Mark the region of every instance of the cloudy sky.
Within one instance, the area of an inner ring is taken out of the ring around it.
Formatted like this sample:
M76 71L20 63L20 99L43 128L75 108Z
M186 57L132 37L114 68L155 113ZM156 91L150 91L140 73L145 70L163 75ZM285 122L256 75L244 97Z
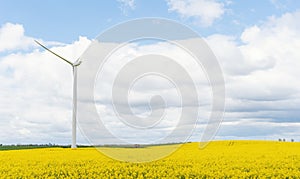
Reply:
M72 68L36 45L33 40L39 40L56 52L73 61L80 57L97 35L113 25L133 19L144 17L159 17L171 19L188 26L199 34L209 46L217 58L222 69L225 80L226 92L226 108L223 121L214 139L260 139L275 140L279 138L294 139L300 142L300 80L300 2L296 0L235 1L231 0L218 1L214 0L156 0L152 1L140 0L129 0L76 2L70 3L66 1L27 1L1 0L0 15L0 143L6 144L19 143L46 143L69 144L71 140L72 90ZM163 96L166 102L166 122L150 135L135 134L145 139L153 140L153 136L162 137L172 129L172 119L176 118L178 110L175 106L181 102L177 100L178 93L170 83L156 77L150 77L133 86L133 93L129 94L132 110L137 116L149 116L149 98L156 92ZM104 85L111 83L111 79L116 72L117 65L112 59L111 66L107 65L106 79L102 79L95 85L98 90L95 95L98 101L97 108L104 116L107 126L115 136L128 139L133 132L115 123L116 117L112 110L107 105L109 91ZM166 56L177 58L183 63L188 58L179 50L164 43L150 44L141 46L131 44L119 50L115 55L115 60L129 54L162 53ZM200 72L196 81L201 92L199 96L200 106L200 121L190 139L195 141L200 140L203 125L209 115L211 104L211 91L204 74ZM78 131L78 143L88 143L83 134Z

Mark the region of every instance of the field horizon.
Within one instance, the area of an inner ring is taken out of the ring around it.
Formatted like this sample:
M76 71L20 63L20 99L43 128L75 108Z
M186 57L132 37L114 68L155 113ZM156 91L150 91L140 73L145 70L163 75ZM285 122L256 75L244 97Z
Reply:
M98 145L94 146L94 145L79 144L78 143L77 148L87 148L92 147L90 148L97 147L107 147L128 148L141 148L154 146L173 145L179 144L179 145L191 143L197 143L199 144L203 142L195 141L186 141L188 142L168 143L148 144L137 144L139 143L133 144L108 144ZM0 151L3 150L14 150L25 149L46 148L70 148L72 144L57 144L53 143L37 144L34 143L30 144L0 144ZM300 141L293 140L293 139L289 140L285 140L279 139L275 140L255 139L226 139L222 140L213 140L207 143L208 146L210 143L219 142L241 142L245 141L260 142L278 142L282 143L285 142L296 143L300 143Z

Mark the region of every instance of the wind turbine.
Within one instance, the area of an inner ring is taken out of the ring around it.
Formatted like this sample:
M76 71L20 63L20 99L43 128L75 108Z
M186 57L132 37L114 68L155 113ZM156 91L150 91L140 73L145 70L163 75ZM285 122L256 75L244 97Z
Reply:
M67 63L72 66L73 72L73 104L72 121L72 141L71 148L76 148L76 126L77 108L77 68L81 63L80 59L78 59L73 63L57 54L52 51L45 46L41 44L41 43L36 40L34 40L36 43L46 50L58 57L62 60L66 62Z

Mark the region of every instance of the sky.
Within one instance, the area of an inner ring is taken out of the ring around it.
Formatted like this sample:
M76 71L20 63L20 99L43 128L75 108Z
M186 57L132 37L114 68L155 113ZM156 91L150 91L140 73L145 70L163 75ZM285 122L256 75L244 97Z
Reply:
M0 143L5 144L51 143L60 144L70 144L71 138L72 94L72 68L36 45L33 40L38 40L47 45L54 51L70 60L74 61L81 56L97 36L111 27L122 22L144 17L154 17L170 19L185 25L198 33L208 45L217 58L223 73L226 89L224 118L214 140L237 139L277 140L280 138L300 140L300 50L300 1L294 0L268 0L242 1L226 0L222 1L214 0L136 0L82 1L32 1L0 0L0 135ZM168 121L176 117L178 109L173 106L179 102L175 100L177 94L172 84L153 78L145 79L144 83L137 83L131 96L131 109L138 115L149 115L149 99L153 93L149 93L149 89L161 93L165 100L170 102L166 109L169 114L165 127L150 134L139 134L146 140L153 140L153 136L162 137L168 134L170 127L173 123ZM100 103L96 107L105 117L107 127L118 137L129 139L133 131L115 123L116 116L108 105L109 98L106 98L110 91L100 85L109 85L118 65L113 61L107 68L107 78L96 84ZM120 49L115 58L120 58L130 52L134 54L155 53L159 51L167 56L177 58L183 63L186 58L182 52L169 44L159 43L154 45L138 46L132 44ZM209 115L212 100L209 84L205 79L205 74L200 72L198 76L201 101L205 104L200 110L202 120L197 124L189 140L198 141L203 131L204 124ZM88 141L83 133L78 130L78 143L84 144ZM161 88L168 89L162 92Z

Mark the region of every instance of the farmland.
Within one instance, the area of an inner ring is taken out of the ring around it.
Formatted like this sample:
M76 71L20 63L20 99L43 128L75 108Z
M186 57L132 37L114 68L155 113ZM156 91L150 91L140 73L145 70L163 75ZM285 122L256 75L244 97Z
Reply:
M0 151L0 174L1 178L211 178L215 177L222 178L249 177L254 178L258 177L267 178L296 178L300 176L300 143L296 142L252 141L216 141L210 143L205 149L199 149L199 143L191 143L183 144L177 151L166 157L156 161L141 163L135 163L123 161L117 161L107 157L94 148L79 148L75 149L54 147L56 148L44 148L17 150L6 150ZM123 152L126 150L133 150L139 155L146 154L147 148L134 148L130 149L126 148L115 148L112 150ZM159 149L165 146L151 146ZM172 145L176 148L178 146Z

